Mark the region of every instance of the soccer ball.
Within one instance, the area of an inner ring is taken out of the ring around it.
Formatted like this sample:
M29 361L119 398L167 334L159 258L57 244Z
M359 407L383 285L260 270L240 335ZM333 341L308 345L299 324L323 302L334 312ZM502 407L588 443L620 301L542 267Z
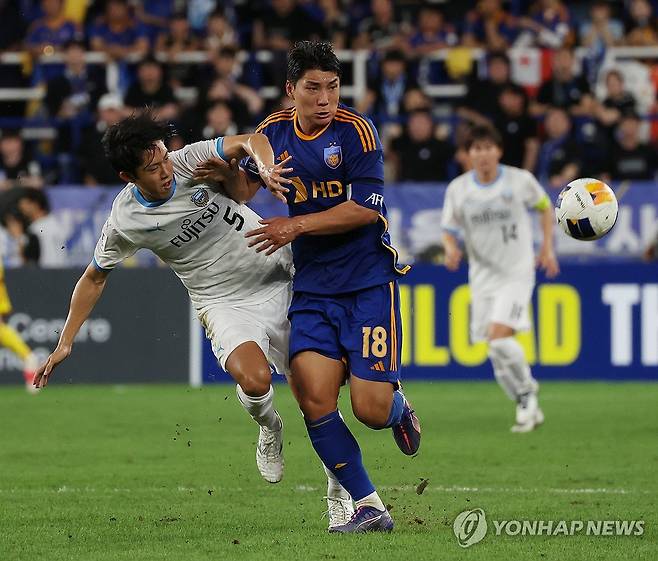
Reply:
M558 224L566 234L576 239L590 241L599 239L608 233L615 224L618 214L618 202L612 189L602 181L592 178L582 178L571 181L560 193L556 203L555 212Z

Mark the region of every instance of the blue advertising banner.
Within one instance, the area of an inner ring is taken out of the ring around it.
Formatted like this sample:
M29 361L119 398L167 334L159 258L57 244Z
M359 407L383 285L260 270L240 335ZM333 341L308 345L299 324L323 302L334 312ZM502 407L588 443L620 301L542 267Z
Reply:
M594 242L582 243L558 232L556 236L556 249L558 254L571 260L625 259L639 256L645 246L658 232L658 184L638 182L614 185L620 204L619 218L613 230L604 239ZM401 262L414 262L433 259L440 245L440 222L445 186L440 184L387 184L385 194L389 217L389 228L393 244L399 252ZM119 188L88 188L59 186L47 190L51 202L53 216L57 219L66 240L66 250L70 265L84 266L88 263L103 223L110 211L112 202ZM262 189L250 204L260 215L267 217L287 214L286 207ZM152 265L156 260L147 252L140 252L130 263L137 265ZM555 199L558 193L554 191L549 194Z
M532 303L532 331L518 335L535 375L540 380L658 380L658 269L656 265L638 264L617 265L597 263L593 264L565 264L559 277L549 282L540 278ZM416 265L400 284L403 328L402 379L471 380L493 378L485 344L472 344L469 335L469 292L465 268L453 274L442 267L430 265ZM231 380L218 366L207 341L203 345L202 367L204 382Z

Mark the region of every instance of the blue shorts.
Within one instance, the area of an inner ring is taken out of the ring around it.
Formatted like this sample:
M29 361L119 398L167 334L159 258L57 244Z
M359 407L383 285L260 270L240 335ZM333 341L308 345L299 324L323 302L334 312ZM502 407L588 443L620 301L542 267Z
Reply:
M377 381L387 381L397 385L402 339L398 282L392 282L351 293L336 295L320 295L301 292L294 292L288 316L291 322L290 347L290 359L302 351L314 351L327 357L346 362L349 372L362 379Z

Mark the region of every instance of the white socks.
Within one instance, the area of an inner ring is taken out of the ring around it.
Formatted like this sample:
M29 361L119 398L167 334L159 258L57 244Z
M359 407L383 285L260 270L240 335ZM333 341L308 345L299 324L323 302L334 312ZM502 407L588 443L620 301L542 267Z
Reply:
M359 500L355 501L356 508L364 506L370 506L382 511L386 509L385 505L384 505L376 491Z
M268 392L261 396L255 397L246 395L239 384L235 386L238 399L245 409L258 424L271 430L280 430L282 426L280 419L273 405L273 399L274 391L271 385Z
M504 337L489 341L489 357L493 365L495 376L499 384L508 396L515 401L523 394L536 391L538 384L533 378L522 347L514 337Z
M349 494L345 488L341 485L339 481L333 473L323 464L324 470L327 476L327 498L336 498L346 500L350 500L351 498Z

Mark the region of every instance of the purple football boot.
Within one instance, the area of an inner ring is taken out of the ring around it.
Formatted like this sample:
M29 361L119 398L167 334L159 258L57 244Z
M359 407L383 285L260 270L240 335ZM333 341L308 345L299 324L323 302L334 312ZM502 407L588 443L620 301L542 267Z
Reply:
M346 524L329 528L329 533L355 533L378 532L388 532L393 531L394 523L387 509L382 511L370 506L360 506Z
M403 453L410 456L416 454L420 446L421 430L419 421L413 409L400 389L397 390L401 394L404 400L404 406L402 415L399 423L392 426L393 435L397 445Z

